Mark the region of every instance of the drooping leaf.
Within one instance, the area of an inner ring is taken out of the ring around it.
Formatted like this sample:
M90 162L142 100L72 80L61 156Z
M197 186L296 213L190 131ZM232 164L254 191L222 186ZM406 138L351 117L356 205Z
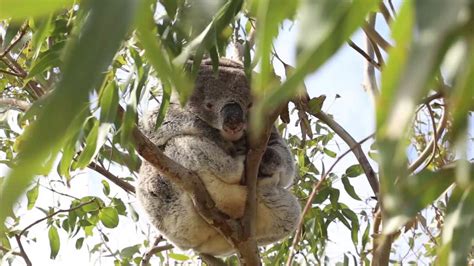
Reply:
M38 197L39 191L39 186L37 183L33 188L28 191L27 192L27 198L28 202L27 207L28 210L31 210L34 206Z
M474 237L474 189L472 183L470 187L464 188L457 187L454 189L448 204L447 212L444 221L444 225L442 233L442 244L439 248L438 253L438 261L439 265L466 265L467 260L466 259L468 254L471 250Z
M50 257L51 259L55 259L59 251L60 247L60 240L59 235L57 229L54 225L51 225L48 232L48 236L49 240L51 253L50 252Z
M347 176L343 176L341 179L341 180L343 184L344 188L349 195L356 200L361 200L355 191L354 187L350 184L349 178Z

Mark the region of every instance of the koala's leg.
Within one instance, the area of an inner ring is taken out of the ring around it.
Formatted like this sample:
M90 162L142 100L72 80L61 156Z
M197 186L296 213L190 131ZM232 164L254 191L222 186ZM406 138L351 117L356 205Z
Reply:
M265 183L269 185L272 184L279 187L289 187L293 181L295 173L295 164L291 153L288 147L277 131L275 127L273 127L268 143L267 148L262 158L259 171L259 182Z
M256 237L259 245L263 245L275 242L287 236L295 230L298 223L301 212L301 208L296 197L287 190L283 188L269 185L258 186L258 197L257 220Z
M217 177L225 183L234 184L240 183L244 169L245 156L241 155L233 157L216 145L213 141L203 137L188 135L181 136L176 136L169 141L165 151L172 158L177 158L176 160L185 167L190 170L197 172L199 175L209 173Z

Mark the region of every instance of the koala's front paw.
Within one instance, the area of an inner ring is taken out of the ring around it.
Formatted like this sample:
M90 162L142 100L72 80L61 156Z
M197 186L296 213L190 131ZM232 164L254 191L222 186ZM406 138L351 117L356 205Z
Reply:
M258 177L261 178L265 178L272 177L279 169L282 163L282 161L281 157L279 153L273 149L267 147L267 148L262 158L260 165Z

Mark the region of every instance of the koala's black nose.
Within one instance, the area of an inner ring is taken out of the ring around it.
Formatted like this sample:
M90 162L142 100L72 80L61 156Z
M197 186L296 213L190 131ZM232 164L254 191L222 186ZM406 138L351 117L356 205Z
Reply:
M223 128L226 130L237 131L243 128L244 120L244 115L243 111L241 107L238 103L232 102L227 104L222 108L221 113L221 114L223 118Z

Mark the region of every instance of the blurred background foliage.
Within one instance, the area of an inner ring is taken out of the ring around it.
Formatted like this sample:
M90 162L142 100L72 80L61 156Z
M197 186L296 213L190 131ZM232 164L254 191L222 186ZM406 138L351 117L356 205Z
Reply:
M473 161L467 158L466 142L472 142L467 133L469 119L474 109L474 0L403 1L400 9L394 8L392 1L368 0L302 0L296 1L274 0L100 0L55 0L0 0L0 55L1 131L0 135L1 163L8 169L0 179L0 255L4 263L31 262L21 242L34 243L38 236L29 234L29 229L40 223L47 224L51 260L61 253L61 244L66 237L73 240L77 250L87 248L92 257L111 257L116 265L198 261L196 255L175 250L163 239L145 231L138 232L141 236L127 241L127 246L115 250L108 246L109 239L121 238L120 224L130 225L140 220L131 201L140 159L134 148L132 133L138 119L149 106L159 106L158 125L165 114L172 92L177 92L183 104L192 90L197 68L203 57L211 57L216 68L219 57L232 56L243 61L255 96L250 130L257 133L265 116L279 106L285 106L278 124L294 155L298 166L298 178L292 189L306 210L302 227L285 241L261 249L262 263L272 265L291 263L318 264L329 262L324 249L331 234L327 227L338 221L348 228L356 252L344 254L343 264L373 264L400 263L396 243L401 234L408 235L410 250L418 240L424 242L418 256L441 265L466 265L474 260L474 178ZM305 78L329 60L344 45L352 46L367 63L367 95L375 101L376 128L375 134L357 143L329 114L322 111L325 95L309 99L304 83ZM279 58L272 45L284 21L294 23L299 27L295 65L291 66ZM84 193L73 197L74 180L84 168L102 175L100 196ZM365 175L373 192L373 198L361 199L350 179ZM332 172L333 167L348 153L354 153L359 161L339 176ZM365 200L373 211L358 211L339 199L340 193L346 193L356 201ZM368 45L364 51L349 39L358 29L365 32ZM337 135L352 149L339 153L328 145ZM376 18L390 28L391 35L387 40L377 32L374 23ZM48 205L37 205L37 199L41 193L52 193L55 199ZM183 65L190 56L195 60L190 72L183 71ZM282 64L286 70L283 78L275 74L275 64ZM363 141L375 142L368 153L359 149ZM34 208L42 213L37 219L28 217ZM322 158L333 158L331 167L320 163ZM333 185L341 180L344 192ZM227 259L229 265L237 262L235 256ZM124 109L123 115L118 115L119 105Z

